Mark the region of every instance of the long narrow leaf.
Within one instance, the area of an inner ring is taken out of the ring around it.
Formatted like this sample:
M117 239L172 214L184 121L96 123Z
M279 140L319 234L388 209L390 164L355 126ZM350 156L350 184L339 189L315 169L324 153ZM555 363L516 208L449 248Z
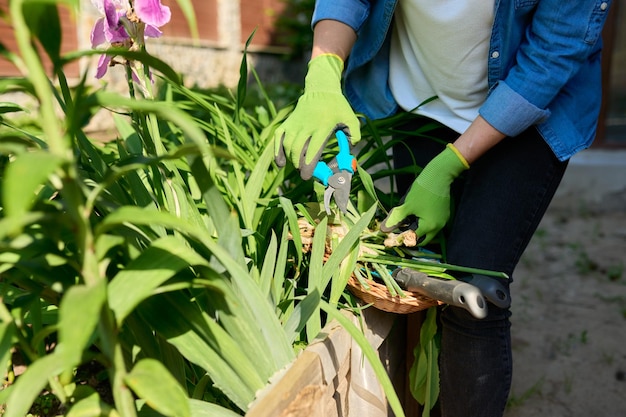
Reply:
M62 300L59 310L59 343L55 351L64 356L69 362L65 365L75 366L79 364L83 353L87 346L100 318L100 312L106 300L106 286L105 281L100 281L90 286L76 285L68 289Z
M241 417L241 415L221 406L204 401L190 399L189 404L192 416L193 417Z
M266 383L259 376L255 368L241 351L236 342L216 324L204 317L200 310L190 304L190 300L185 300L182 296L174 294L167 294L157 297L153 297L147 300L139 307L139 311L150 324L172 344L190 361L205 369L216 385L235 403L243 410L254 397L255 392Z
M220 246L228 252L233 260L239 264L244 264L245 258L241 243L241 232L237 218L231 211L225 202L224 197L217 188L204 162L200 157L194 156L189 156L191 170L194 175L212 221L218 236Z
M199 35L197 25L197 21L192 0L176 0L182 12L185 17L189 30L190 30L191 38L195 40L199 39Z
M168 213L148 211L135 207L123 207L108 215L97 228L96 236L101 234L112 228L128 224L143 225L159 225L173 228L201 242L215 257L225 269L235 284L246 306L254 315L259 323L265 345L272 347L271 351L272 358L279 368L293 359L293 353L278 320L267 299L261 292L257 284L251 277L244 264L236 260L222 247L209 236L203 229L199 229L193 225Z
M191 412L187 396L184 390L161 363L154 359L146 358L137 362L129 374L126 376L125 381L128 385L138 397L144 399L151 408L165 416L172 417L191 417Z
M328 284L335 270L339 268L340 264L358 242L362 233L370 223L376 211L376 207L374 204L350 229L346 235L339 243L337 247L333 249L333 252L328 259L323 268L321 276L321 285L324 289Z
M286 238L281 241L280 247L276 261L276 264L274 272L272 290L272 299L277 306L281 300L281 296L284 290L287 261L289 246L289 242ZM287 236L289 227L286 222L283 227L282 236Z
M308 295L295 306L293 310L284 326L286 335L292 343L294 342L300 333L305 327L310 324L311 318L315 315L319 316L319 314L321 295L317 289L313 289Z
M437 336L436 308L430 308L420 330L420 338L419 345L415 347L415 361L409 373L410 390L413 396L423 407L422 417L429 417L430 413L439 395L439 371L438 366L439 344Z
M328 217L323 217L316 227L313 239L310 261L307 289L310 293L314 291L319 293L323 293L326 286L322 279L322 275L326 245ZM306 326L307 340L312 341L318 334L321 330L322 326L320 314L316 311L311 316L307 322Z
M303 256L300 248L302 248L302 241L300 235L300 231L298 223L298 217L296 213L292 203L289 199L280 196L279 201L281 206L285 212L289 225L294 244L296 248L296 252L298 259L298 266L302 263Z
M245 200L243 201L244 219L247 220L246 227L256 231L256 225L251 223L252 221L259 197L263 189L262 185L266 180L269 168L274 158L273 149L268 146L256 162L255 166L248 179L245 186L244 191Z
M48 383L48 378L58 375L67 368L67 361L59 355L53 353L38 359L30 365L27 369L17 380L10 393L9 397L6 402L6 408L2 417L22 417L27 415L31 405Z
M5 364L9 363L9 360L11 356L11 351L12 345L14 341L14 337L16 336L15 327L12 321L4 321L4 316L3 319L0 323L0 363ZM4 304L0 308L5 309ZM10 314L6 310L7 316ZM0 302L2 302L1 298ZM0 404L2 403L0 400Z
M330 304L336 305L344 291L350 277L352 275L357 263L360 248L359 245L355 245L350 253L341 264L340 267L333 276L331 283L331 288L329 300Z
M268 297L271 297L271 289L278 256L277 252L278 250L278 243L276 235L273 230L270 237L270 242L266 249L259 281L259 286L263 294L267 294Z
M108 286L109 307L114 311L117 322L121 324L127 315L141 302L153 294L155 289L184 269L194 265L204 265L208 266L208 262L189 247L184 240L172 236L168 236L157 240L136 259L127 265L127 267L118 273Z
M36 193L39 187L46 182L49 176L60 167L63 161L60 157L44 152L33 152L31 153L25 153L16 158L16 160L9 164L5 171L2 192L3 192L2 199L5 215L9 217L14 216L23 215L30 209L34 202Z
M116 410L100 398L97 392L94 392L82 398L72 405L65 417L120 417Z

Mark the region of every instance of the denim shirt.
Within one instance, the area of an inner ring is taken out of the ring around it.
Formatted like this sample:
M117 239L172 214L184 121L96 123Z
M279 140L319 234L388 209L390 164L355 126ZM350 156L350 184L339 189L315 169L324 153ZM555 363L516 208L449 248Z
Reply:
M577 152L590 146L594 139L601 102L601 33L612 0L496 0L494 21L491 35L488 59L488 74L489 94L478 112L490 125L508 136L516 136L534 124L560 161L567 160ZM312 24L324 19L341 21L354 29L358 36L346 65L344 76L344 93L356 112L372 119L384 118L393 114L399 110L388 85L389 65L390 27L397 0L317 0Z

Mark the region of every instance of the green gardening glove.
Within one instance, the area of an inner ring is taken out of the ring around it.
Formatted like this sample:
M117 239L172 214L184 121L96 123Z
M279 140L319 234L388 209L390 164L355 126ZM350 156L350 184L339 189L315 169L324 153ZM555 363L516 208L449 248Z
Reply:
M304 91L291 115L277 129L274 136L275 146L275 160L278 166L284 167L288 158L300 172L301 177L305 180L310 179L328 141L339 130L343 130L353 145L360 140L360 127L358 119L342 92L341 79L343 68L343 62L337 55L329 54L323 54L312 59L309 63L305 83Z
M380 225L380 230L387 233L392 231L408 217L414 214L418 219L418 225L416 232L418 238L423 238L419 243L425 246L446 224L450 215L450 187L455 178L462 172L470 167L467 161L452 144L448 144L446 149L429 162L415 180L401 205L394 207Z

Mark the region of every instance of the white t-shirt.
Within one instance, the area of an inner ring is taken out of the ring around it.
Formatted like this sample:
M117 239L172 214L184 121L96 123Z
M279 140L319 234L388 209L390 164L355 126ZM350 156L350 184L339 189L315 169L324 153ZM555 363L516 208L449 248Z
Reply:
M390 89L402 109L431 117L461 134L478 115L478 110L486 98L488 90L487 73L487 58L494 15L494 0L399 0L394 17L390 59ZM419 105L434 96L439 98L423 105Z

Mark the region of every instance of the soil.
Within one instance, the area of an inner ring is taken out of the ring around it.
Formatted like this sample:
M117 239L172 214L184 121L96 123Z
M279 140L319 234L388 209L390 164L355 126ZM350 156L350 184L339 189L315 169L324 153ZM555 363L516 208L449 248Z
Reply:
M548 416L552 417L591 416L622 417L626 408L626 190L614 193L595 203L555 200L545 216L515 272L512 288L513 304L512 329L514 364L513 385L506 417Z

